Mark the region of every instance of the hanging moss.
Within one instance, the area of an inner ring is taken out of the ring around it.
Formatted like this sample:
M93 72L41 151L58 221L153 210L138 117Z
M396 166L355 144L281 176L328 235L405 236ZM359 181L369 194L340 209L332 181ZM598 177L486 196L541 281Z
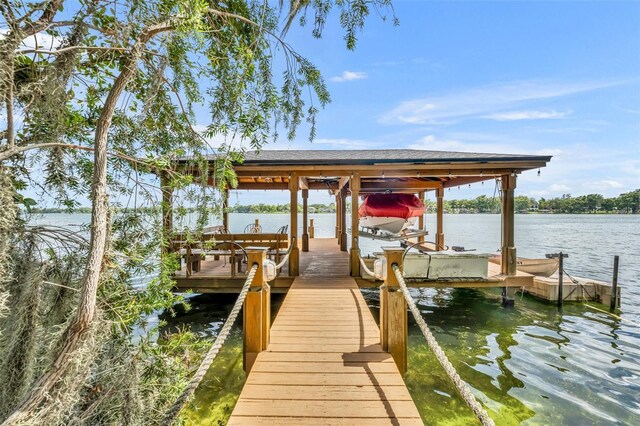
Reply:
M16 292L11 299L12 310L9 318L11 327L7 327L0 370L0 415L7 414L23 396L32 382L34 374L34 366L38 361L35 355L38 350L38 324L40 296L42 283L42 268L39 263L33 261L33 252L36 244L32 240L27 242L20 249L16 250L19 254L14 261L15 268L14 279L21 288L21 292Z

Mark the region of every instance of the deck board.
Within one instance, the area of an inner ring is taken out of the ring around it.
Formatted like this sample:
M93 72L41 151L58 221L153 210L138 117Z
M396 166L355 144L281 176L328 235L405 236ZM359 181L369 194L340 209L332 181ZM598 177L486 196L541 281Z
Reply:
M355 424L378 425L398 424L417 425L422 424L418 411L391 356L383 351L379 343L379 329L355 281L348 276L348 257L335 246L315 245L316 256L311 257L299 277L295 279L272 325L270 346L258 355L229 421L228 425L351 425Z

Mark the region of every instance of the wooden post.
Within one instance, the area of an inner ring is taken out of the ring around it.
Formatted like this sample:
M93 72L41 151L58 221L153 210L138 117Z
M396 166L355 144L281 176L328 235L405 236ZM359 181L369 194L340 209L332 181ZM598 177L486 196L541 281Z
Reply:
M256 229L259 229L260 225L259 219L257 217L254 222L254 225Z
M341 227L340 220L341 204L341 200L340 193L337 193L335 197L336 199L336 218L335 237L339 246L340 243L340 233Z
M351 200L351 237L350 260L350 275L353 277L360 277L360 263L359 258L360 254L359 245L359 218L358 214L359 198L359 194L361 182L360 176L355 175L350 178Z
M346 185L341 189L340 195L341 199L340 222L341 225L339 242L340 240L340 250L347 252L347 232L346 209L346 202L347 190Z
M418 227L420 230L424 230L425 226L425 220L424 213L419 217L418 222ZM418 197L424 204L425 193L424 191L420 191L419 193L418 191ZM421 234L418 238L418 242L424 242L426 236L422 235Z
M443 212L444 206L443 202L444 192L444 187L440 187L436 189L437 215L436 246L437 251L444 250L445 245L445 241L443 229Z
M224 233L229 232L229 228L229 211L228 213L229 205L229 189L225 189L224 191L223 200L223 210L222 214L223 226L225 229Z
M297 212L298 200L298 195L299 181L297 175L292 175L289 180L290 200L291 213L290 214L290 232L291 244L293 244L288 262L289 276L299 276L299 260L298 237L298 216Z
M302 252L309 252L309 245L308 222L308 189L301 189L303 204L303 223L302 246Z
M391 354L402 376L406 373L407 365L408 328L407 305L392 267L395 263L402 271L402 257L404 249L395 248L383 248L387 264L386 279L384 283L380 288L380 322L381 344L384 350Z
M613 272L611 297L610 304L610 310L613 311L617 308L618 304L618 280L619 260L619 256L615 254L614 259Z
M160 174L160 183L162 194L162 201L161 205L163 230L163 242L162 253L169 253L173 252L172 233L173 235L173 189L170 185L169 177L166 171L162 171Z
M310 223L308 231L309 235L309 239L313 239L314 237L314 220L312 217L310 220Z
M559 308L562 308L564 299L563 294L563 278L564 274L563 263L563 259L564 257L562 252L560 252L558 262L559 260L559 272L558 293L558 297L557 304Z
M243 309L243 363L245 372L249 373L253 365L258 354L265 349L268 342L268 334L269 327L263 323L270 310L266 306L268 301L270 305L270 297L264 294L265 283L263 271L263 264L266 257L266 252L267 248L247 248L249 269L255 264L259 265L246 297L245 303Z
M502 206L502 223L501 274L512 276L516 274L516 252L515 243L514 222L515 216L514 193L516 186L516 176L512 174L502 175L502 189L503 193Z

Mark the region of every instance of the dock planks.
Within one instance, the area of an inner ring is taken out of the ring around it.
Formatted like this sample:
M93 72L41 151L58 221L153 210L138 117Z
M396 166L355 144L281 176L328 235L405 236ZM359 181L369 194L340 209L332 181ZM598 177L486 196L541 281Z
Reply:
M302 271L302 276L295 279L271 328L271 340L268 349L258 355L229 421L228 425L347 425L359 424L374 425L422 425L420 415L391 356L381 349L378 327L355 281L348 276L348 259L345 254L327 246L327 256L316 256Z

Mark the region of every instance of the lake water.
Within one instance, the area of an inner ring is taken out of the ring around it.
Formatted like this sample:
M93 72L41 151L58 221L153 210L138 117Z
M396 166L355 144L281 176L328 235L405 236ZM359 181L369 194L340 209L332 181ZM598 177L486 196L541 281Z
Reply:
M547 253L562 251L570 254L564 265L570 274L607 281L611 280L613 256L620 255L621 310L615 316L605 312L607 307L595 303L566 305L560 312L554 304L518 294L514 309L502 309L499 298L487 292L470 289L411 289L424 317L453 364L498 425L531 425L640 424L640 217L624 215L516 215L516 243L519 256L542 257ZM405 378L412 395L426 424L466 425L474 423L474 418L427 347L417 326L411 321L409 333L409 369ZM243 385L241 324L238 324L199 389L189 416L189 424L217 424L227 418ZM482 252L495 252L500 246L500 215L445 215L444 225L447 244L474 248ZM169 323L168 330L185 325L204 336L214 338L234 303L235 295L194 296L191 300L193 309L174 318L160 314ZM231 232L238 232L258 217L266 233L288 223L288 215L230 214ZM314 214L316 237L334 237L334 214ZM60 215L50 214L33 220L67 226L88 221L88 215ZM376 290L362 290L373 312L377 316L378 298ZM380 243L362 238L361 243L363 254L380 250ZM426 227L433 233L435 217L427 214ZM274 305L281 303L282 296L274 295Z

